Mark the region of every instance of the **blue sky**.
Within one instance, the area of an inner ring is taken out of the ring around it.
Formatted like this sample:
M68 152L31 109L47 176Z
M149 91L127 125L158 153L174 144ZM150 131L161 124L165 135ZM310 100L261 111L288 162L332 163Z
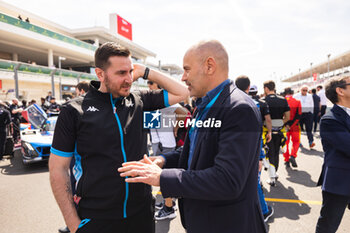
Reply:
M217 39L223 43L229 53L230 61L230 78L234 78L241 74L249 75L253 83L258 85L260 90L264 80L271 79L277 80L298 73L299 68L303 70L310 67L310 63L317 64L327 60L327 54L337 55L350 50L350 1L344 0L310 0L306 1L298 0L251 0L211 1L205 0L197 1L179 0L175 1L155 0L146 1L80 0L73 1L67 0L54 1L40 0L7 0L12 4L48 19L69 28L75 28L97 26L109 27L109 13L117 13L133 24L133 41L157 54L156 60L160 60L164 63L174 63L182 66L182 59L185 52L192 44L204 39Z

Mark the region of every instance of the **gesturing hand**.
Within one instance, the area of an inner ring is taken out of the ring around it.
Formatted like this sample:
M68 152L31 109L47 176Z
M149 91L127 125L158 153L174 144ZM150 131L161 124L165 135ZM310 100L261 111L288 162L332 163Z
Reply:
M163 168L165 161L165 159L161 156L155 156L147 157L147 155L144 155L144 158L146 158L152 162L153 163L157 165L161 168ZM145 163L146 163L145 159L141 159L140 162Z
M162 170L157 164L152 162L146 155L144 155L143 162L139 161L136 161L124 163L121 165L123 166L118 169L118 172L120 172L121 177L126 177L125 181L131 183L143 183L155 186L159 186L160 184L160 175L162 171Z

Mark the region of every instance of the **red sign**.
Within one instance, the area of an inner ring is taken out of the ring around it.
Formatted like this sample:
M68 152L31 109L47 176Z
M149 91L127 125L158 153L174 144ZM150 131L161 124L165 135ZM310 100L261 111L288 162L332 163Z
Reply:
M317 81L318 74L317 73L313 73L313 81Z
M118 34L123 36L130 40L132 40L132 24L131 24L127 21L118 15L117 16L117 22L118 28L117 32Z

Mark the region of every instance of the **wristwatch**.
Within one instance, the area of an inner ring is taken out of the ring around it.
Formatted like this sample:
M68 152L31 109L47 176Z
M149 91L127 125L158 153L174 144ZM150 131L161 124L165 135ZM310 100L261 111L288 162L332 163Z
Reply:
M149 79L148 78L149 73L150 69L147 67L146 66L145 72L142 78L145 80Z

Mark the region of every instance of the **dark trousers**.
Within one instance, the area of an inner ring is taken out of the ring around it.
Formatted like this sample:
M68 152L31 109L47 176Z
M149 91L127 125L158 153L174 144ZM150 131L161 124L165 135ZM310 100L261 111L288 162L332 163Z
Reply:
M326 113L327 106L325 105L321 105L321 110L320 111L321 113L319 119L320 120L322 116Z
M13 139L15 143L17 143L20 135L20 120L15 118L14 120L13 118Z
M322 207L320 212L320 216L317 223L316 228L316 233L335 233L337 230L344 214L345 208L346 208L350 201L350 196L345 196L334 194L328 192L322 191L323 200Z
M154 209L154 205L135 215L131 216L125 219L92 219L84 225L77 230L76 233L155 233Z
M319 121L319 111L320 113L319 109L315 110L314 108L313 119L313 128L315 133L317 130L317 125Z
M6 130L4 129L0 129L0 160L2 159L5 151L6 135Z
M281 143L282 138L280 134L275 134L273 131L271 141L267 144L269 149L267 155L266 155L269 160L270 163L275 166L276 171L278 170L279 162L279 154Z
M312 128L313 114L310 112L306 113L302 113L300 121L300 124L305 124L305 127L309 143L309 144L313 143L314 139L313 140Z

